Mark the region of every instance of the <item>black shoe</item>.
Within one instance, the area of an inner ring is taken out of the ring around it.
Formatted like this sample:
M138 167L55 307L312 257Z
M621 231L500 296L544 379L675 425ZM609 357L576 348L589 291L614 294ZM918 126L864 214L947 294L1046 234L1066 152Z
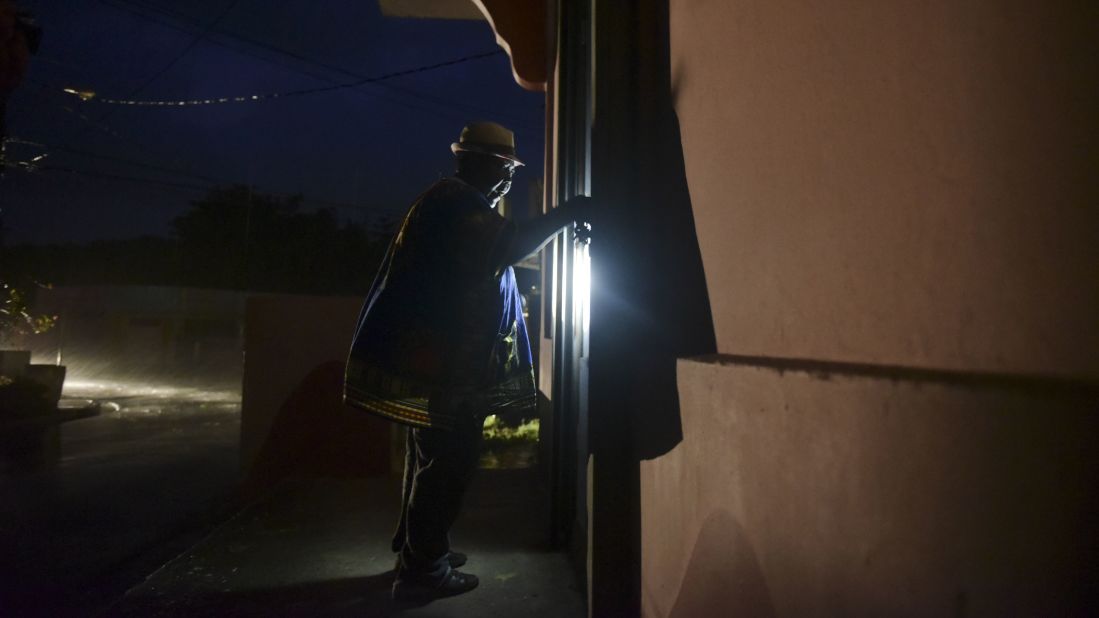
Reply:
M467 555L459 552L449 552L447 558L448 563L451 568L455 568L460 567L467 563ZM400 568L400 556L398 555L395 563L394 570L399 572Z
M472 590L478 586L479 582L477 576L460 572L452 567L440 581L434 581L418 578L410 574L399 574L392 587L392 598L397 601L426 601L458 595Z

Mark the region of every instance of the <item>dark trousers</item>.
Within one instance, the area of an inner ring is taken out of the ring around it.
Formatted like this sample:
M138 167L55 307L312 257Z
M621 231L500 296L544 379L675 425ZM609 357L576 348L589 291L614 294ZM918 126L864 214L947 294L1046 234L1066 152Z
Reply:
M445 575L449 567L446 559L450 549L448 533L459 513L463 496L478 465L482 426L472 419L454 431L430 428L408 428L407 434L402 506L398 526L392 541L393 552L400 552L401 565L404 570L437 576Z

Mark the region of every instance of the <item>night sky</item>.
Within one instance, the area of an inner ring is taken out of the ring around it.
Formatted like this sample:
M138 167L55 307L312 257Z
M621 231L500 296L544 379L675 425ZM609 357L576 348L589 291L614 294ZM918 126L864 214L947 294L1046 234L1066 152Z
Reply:
M352 88L275 100L196 107L145 108L84 102L59 90L65 87L94 90L99 98L163 100L262 94L329 86L499 50L487 22L387 18L381 15L376 2L367 0L325 0L279 3L255 0L25 0L18 4L34 12L44 32L41 50L31 60L28 78L9 100L8 136L42 145L9 144L9 158L25 162L46 153L40 164L77 171L10 171L0 183L0 201L7 244L69 242L170 234L170 221L215 184L251 184L260 192L304 195L306 209L342 204L336 212L350 220L369 222L385 212L399 214L432 180L452 172L450 145L469 120L495 120L515 130L520 155L528 164L517 177L512 199L526 200L528 182L541 174L543 94L523 90L512 80L509 62L504 53Z

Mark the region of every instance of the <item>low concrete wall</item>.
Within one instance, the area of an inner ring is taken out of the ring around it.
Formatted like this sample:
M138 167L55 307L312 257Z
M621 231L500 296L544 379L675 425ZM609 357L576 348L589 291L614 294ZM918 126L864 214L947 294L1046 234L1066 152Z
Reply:
M341 392L342 370L350 346L362 300L358 298L278 295L249 296L246 304L245 359L242 395L241 444L241 466L244 473L252 472L258 457L262 455L261 479L253 474L249 484L274 482L275 477L292 473L324 474L341 476L385 471L388 467L389 423L343 405Z
M240 381L243 312L246 293L239 291L163 286L90 285L86 286L62 286L36 290L33 312L59 317L56 326L43 334L20 337L17 347L30 349L35 363L61 363L68 367L70 381L113 381L167 384L198 382L221 389Z
M1095 568L1096 479L1099 459L1092 445L1099 426L1096 396L1070 387L943 382L932 379L901 380L761 368L712 360L680 360L679 375L684 441L664 458L642 464L643 603L645 616L1026 616L1079 615Z

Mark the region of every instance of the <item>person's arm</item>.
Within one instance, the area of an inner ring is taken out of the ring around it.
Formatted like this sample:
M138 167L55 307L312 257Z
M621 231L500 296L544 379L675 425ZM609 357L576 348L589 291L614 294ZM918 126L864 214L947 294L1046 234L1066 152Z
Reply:
M587 221L588 215L590 198L583 196L577 196L568 200L563 204L536 218L521 222L516 226L516 230L511 243L511 248L506 257L506 264L513 264L540 250L560 229L576 221Z

